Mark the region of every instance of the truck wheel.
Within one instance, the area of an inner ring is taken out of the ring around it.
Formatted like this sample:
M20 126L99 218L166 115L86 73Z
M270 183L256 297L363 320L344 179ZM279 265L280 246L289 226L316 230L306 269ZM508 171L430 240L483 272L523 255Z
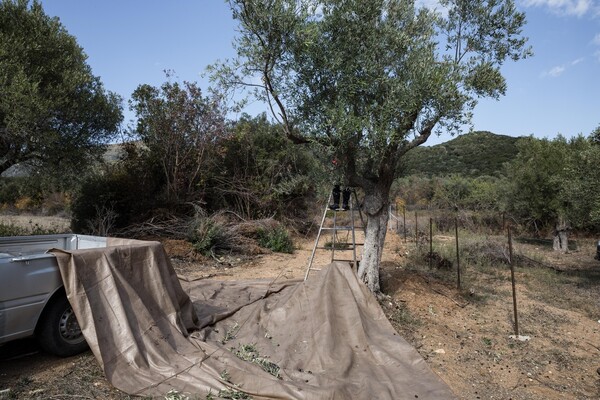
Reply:
M66 297L63 295L54 299L48 304L41 317L37 327L36 334L38 342L44 351L61 357L71 356L82 352L89 347L86 342L71 306Z

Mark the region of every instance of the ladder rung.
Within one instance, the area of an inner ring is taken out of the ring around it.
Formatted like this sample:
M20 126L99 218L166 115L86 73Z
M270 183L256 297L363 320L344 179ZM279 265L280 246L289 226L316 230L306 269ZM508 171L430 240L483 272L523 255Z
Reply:
M352 227L348 226L340 226L336 227L324 227L320 229L323 230L335 230L333 231L342 230L352 230Z
M354 262L354 260L352 259L334 259L331 261L339 261ZM361 261L357 259L356 261L359 262L357 261Z
M355 243L350 242L346 242L336 241L335 246L350 246L348 247L355 246L362 246L365 244L357 242ZM334 248L334 246L335 245L330 244L326 246L318 246L315 248L320 249L326 249L330 250ZM335 247L335 251L336 250L340 247ZM332 242L327 242L330 243Z
M348 247L335 247L335 248L331 246L322 246L316 247L317 249L324 250L331 250L340 251L351 250L352 248L350 244Z

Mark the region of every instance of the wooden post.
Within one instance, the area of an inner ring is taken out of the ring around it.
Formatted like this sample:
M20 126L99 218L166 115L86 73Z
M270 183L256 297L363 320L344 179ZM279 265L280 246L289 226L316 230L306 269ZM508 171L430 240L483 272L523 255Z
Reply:
M460 262L459 247L458 226L458 219L459 218L455 217L455 226L456 244L456 248L457 268L457 289L461 290L461 273Z
M429 266L430 270L432 268L433 254L433 240L432 242L433 234L432 236L433 229L432 231L433 221L431 217L429 219L429 241L430 245L429 254Z
M396 215L396 232L398 235L399 231L399 205L400 204L396 203L396 211L395 209Z
M403 206L403 221L404 239L405 244L407 240L406 217L406 206Z
M512 233L511 228L512 227L508 226L508 233L509 255L509 263L511 271L512 292L513 296L514 325L515 334L518 338L519 336L518 315L517 310L516 286L515 279L512 250Z
M418 252L419 250L418 231L418 214L416 209L415 211L415 237L417 249Z

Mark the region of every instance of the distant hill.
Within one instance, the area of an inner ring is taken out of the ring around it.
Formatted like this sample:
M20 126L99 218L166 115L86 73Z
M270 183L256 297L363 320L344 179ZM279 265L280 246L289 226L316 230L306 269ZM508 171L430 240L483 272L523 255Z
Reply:
M119 143L115 144L106 144L106 150L103 155L103 161L109 164L113 164L118 161L126 154L124 148L125 143ZM34 168L26 163L21 163L14 165L0 175L1 178L24 177L30 176ZM140 141L135 141L134 144L139 147L143 146Z
M452 174L460 174L473 177L485 175L496 175L502 171L502 165L511 160L517 155L517 143L520 138L503 135L499 135L483 131L478 131L461 135L450 141L430 147L421 146L410 151L405 157L403 175L405 176L415 174L429 176L436 176Z

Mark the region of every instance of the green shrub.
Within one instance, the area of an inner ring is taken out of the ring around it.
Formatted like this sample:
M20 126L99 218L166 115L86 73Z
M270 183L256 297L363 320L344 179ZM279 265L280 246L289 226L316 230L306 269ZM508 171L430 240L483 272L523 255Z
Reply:
M288 232L285 228L280 226L270 229L261 229L258 231L259 241L259 245L263 247L267 248L275 252L288 253L293 253L294 249L294 245L292 240Z
M188 239L192 244L195 250L201 254L213 256L217 254L232 253L247 253L251 247L252 239L244 236L240 229L239 221L235 222L230 221L225 212L207 215L205 211L199 207L195 207L196 214L189 224L189 228Z
M105 230L106 226L98 226L98 221L105 225L107 220L110 219L112 230L119 231L134 223L143 221L151 216L152 211L163 206L161 194L161 181L157 178L156 165L153 165L146 159L133 151L119 163L98 174L87 179L81 186L71 205L72 217L72 230L77 233L97 233Z
M225 235L225 231L222 226L218 224L213 220L206 218L203 221L196 225L191 241L195 250L200 253L206 255L212 255L218 252L227 241Z
M233 125L232 136L223 143L218 168L219 173L208 177L205 201L209 210L214 211L225 209L230 210L248 220L271 218L275 216L289 220L304 220L310 214L318 185L324 178L322 167L318 160L319 154L310 147L295 145L280 134L280 127L270 123L263 114L255 118L243 117Z
M22 195L23 192L20 178L0 178L0 200L1 198L3 203L13 206L16 202Z
M5 236L18 236L25 235L27 234L25 229L19 226L17 226L12 223L8 224L2 223L0 223L0 236L4 237Z

